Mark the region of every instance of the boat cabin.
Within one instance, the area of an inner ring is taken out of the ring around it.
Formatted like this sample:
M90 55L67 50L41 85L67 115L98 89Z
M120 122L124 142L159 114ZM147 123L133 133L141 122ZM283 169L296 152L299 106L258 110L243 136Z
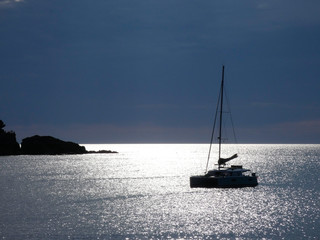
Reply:
M238 177L243 176L243 173L251 171L248 169L243 169L241 165L231 165L231 167L225 169L223 168L212 170L208 171L208 172L205 176L219 177L240 176Z

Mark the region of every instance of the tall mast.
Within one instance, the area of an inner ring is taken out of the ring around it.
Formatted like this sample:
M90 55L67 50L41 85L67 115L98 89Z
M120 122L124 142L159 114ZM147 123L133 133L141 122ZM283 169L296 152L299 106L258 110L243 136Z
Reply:
M221 90L220 95L221 99L220 104L220 113L219 130L219 134L218 138L219 142L219 160L221 157L221 143L222 139L221 135L222 131L222 121L223 105L223 93L224 89L223 91L224 83L224 65L223 65L222 69L222 73ZM220 169L220 164L219 167Z

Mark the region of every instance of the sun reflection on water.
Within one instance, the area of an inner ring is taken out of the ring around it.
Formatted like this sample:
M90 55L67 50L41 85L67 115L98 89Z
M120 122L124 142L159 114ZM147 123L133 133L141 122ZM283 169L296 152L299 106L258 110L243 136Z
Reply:
M283 238L314 238L319 235L318 227L320 212L319 200L320 195L319 186L313 183L318 182L318 173L320 152L318 147L263 145L240 145L241 158L236 160L235 164L251 165L256 167L259 177L259 185L255 188L231 189L190 189L189 184L189 177L196 173L202 173L205 166L208 145L176 144L158 145L148 144L144 145L134 144L132 145L101 145L89 150L111 149L120 154L102 154L51 156L19 156L2 159L1 178L1 223L4 227L1 233L6 238L24 239L27 235L39 239L57 239L70 237L76 239L90 239L94 238L109 239L162 239L166 238L181 239L250 238L266 239Z

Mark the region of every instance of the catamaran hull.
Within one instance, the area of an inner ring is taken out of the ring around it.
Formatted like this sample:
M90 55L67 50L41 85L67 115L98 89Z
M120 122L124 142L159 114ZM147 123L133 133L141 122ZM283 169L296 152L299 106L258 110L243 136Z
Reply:
M231 177L222 177L202 176L191 176L190 179L190 187L193 188L231 188L250 187L254 187L258 185L257 178L256 176L251 176Z

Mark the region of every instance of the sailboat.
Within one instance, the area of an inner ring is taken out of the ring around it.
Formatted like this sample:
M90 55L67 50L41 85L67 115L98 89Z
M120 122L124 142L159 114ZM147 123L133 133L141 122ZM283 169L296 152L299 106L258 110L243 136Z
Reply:
M242 165L232 165L228 167L226 163L238 157L238 154L235 154L230 157L224 158L221 157L222 151L222 131L224 95L224 66L222 66L222 78L219 97L217 107L215 118L215 121L212 133L207 163L207 168L204 175L192 176L190 178L190 188L227 188L250 187L254 187L258 185L257 176L248 169L243 168ZM219 168L207 171L209 162L214 133L216 122L219 113L218 142L219 152L217 164Z

